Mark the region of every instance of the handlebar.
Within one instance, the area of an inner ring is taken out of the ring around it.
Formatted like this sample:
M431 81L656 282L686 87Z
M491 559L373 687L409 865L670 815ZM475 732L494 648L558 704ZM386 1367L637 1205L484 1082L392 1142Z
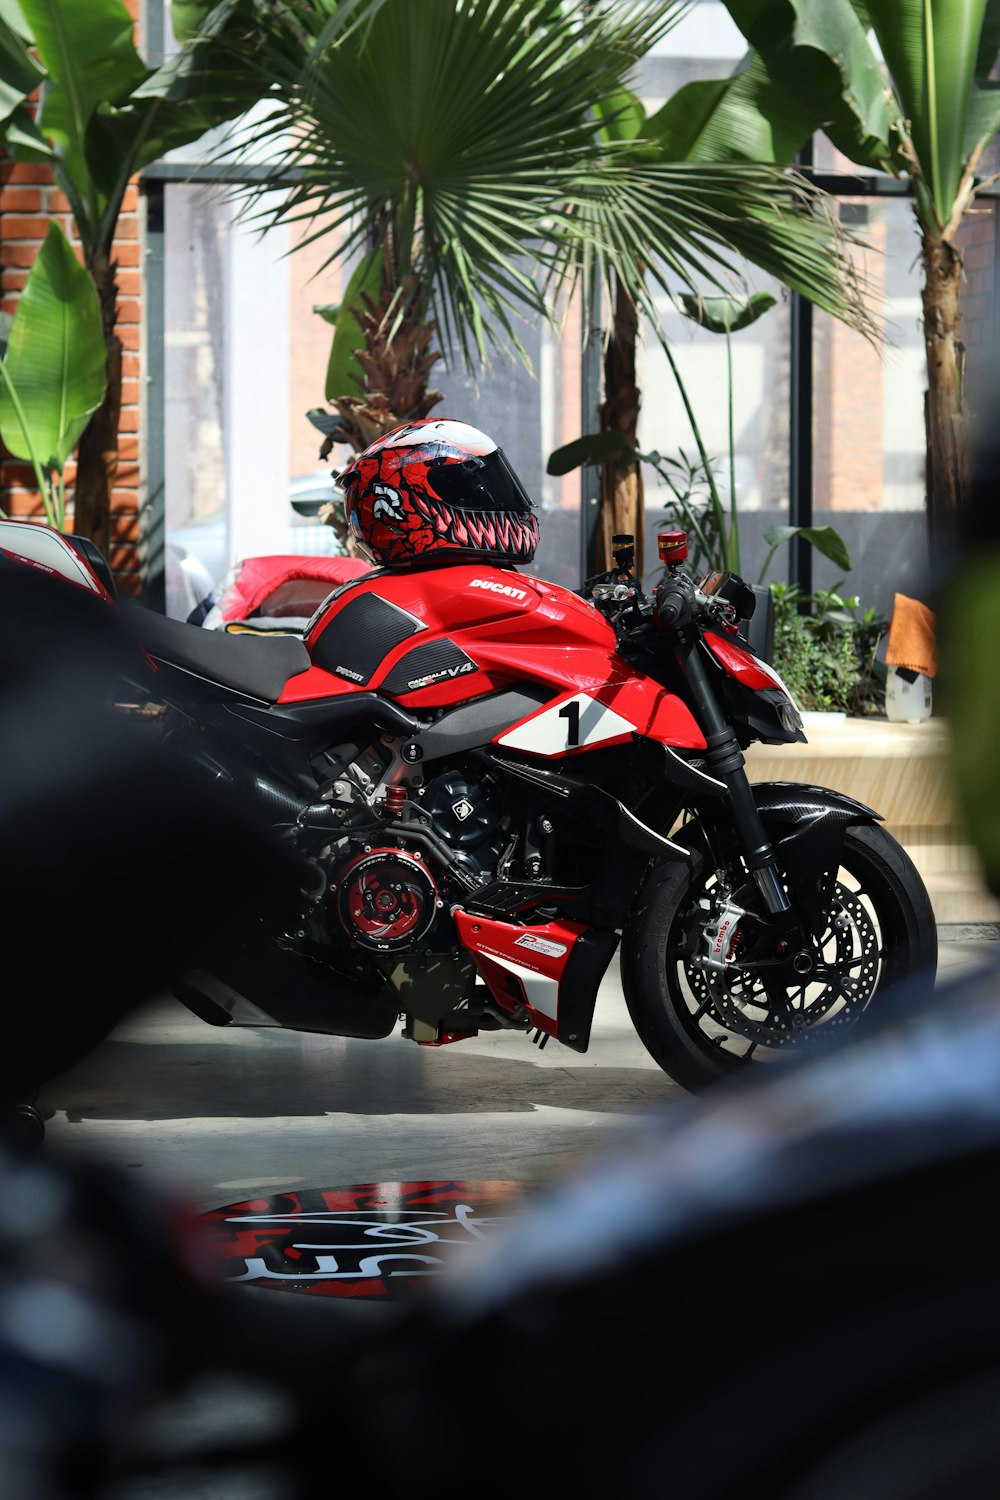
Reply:
M655 619L660 628L664 630L672 628L681 623L685 623L693 617L695 604L694 589L686 576L682 575L657 589L655 597Z
M690 575L675 567L656 590L652 599L645 596L636 578L610 572L588 580L580 592L584 598L589 598L614 625L620 644L644 634L643 628L654 623L659 633L668 633L700 617L728 626L735 617L734 607L726 597L702 591Z

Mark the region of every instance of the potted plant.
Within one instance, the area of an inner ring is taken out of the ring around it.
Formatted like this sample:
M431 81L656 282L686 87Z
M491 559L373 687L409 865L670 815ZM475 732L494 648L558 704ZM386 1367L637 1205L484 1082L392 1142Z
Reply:
M830 588L804 595L798 585L771 584L774 611L774 636L772 661L803 712L859 716L877 715L884 712L885 666L876 659L877 647L888 623L872 608L862 610L858 596L841 595L842 581Z

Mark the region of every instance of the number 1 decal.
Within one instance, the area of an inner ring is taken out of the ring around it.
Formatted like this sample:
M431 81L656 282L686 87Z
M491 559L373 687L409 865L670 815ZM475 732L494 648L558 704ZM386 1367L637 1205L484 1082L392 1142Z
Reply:
M580 704L578 700L567 702L558 712L558 716L568 720L567 748L575 748L580 746Z

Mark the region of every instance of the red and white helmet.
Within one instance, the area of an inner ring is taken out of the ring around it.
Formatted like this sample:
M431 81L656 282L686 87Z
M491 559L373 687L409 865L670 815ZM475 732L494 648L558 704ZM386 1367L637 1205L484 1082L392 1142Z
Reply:
M538 544L538 524L530 498L499 447L484 432L452 419L428 419L401 425L364 449L337 477L344 491L347 519L361 549L377 564L400 568L477 561L512 564L531 562Z

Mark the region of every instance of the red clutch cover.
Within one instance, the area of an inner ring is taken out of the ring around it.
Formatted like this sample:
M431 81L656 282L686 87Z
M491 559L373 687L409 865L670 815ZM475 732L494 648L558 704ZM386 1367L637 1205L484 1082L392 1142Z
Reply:
M357 857L346 866L339 878L338 915L347 935L364 947L382 952L409 947L424 935L434 920L439 898L435 883L421 860L406 851L389 848L375 848Z

